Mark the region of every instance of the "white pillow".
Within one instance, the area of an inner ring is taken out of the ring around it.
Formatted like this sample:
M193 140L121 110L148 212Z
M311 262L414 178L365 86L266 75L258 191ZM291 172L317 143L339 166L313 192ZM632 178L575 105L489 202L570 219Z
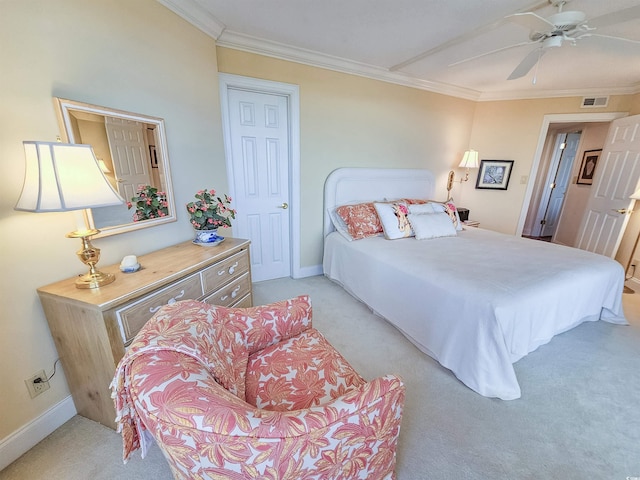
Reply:
M408 216L409 221L415 233L415 238L419 240L450 236L456 236L456 229L447 213L441 212L442 213L420 214L414 214L410 213Z
M444 206L441 204L429 202L430 203L418 204L413 204L409 205L409 212L412 214L429 214L441 212L444 212Z
M396 239L414 236L413 231L407 217L409 212L407 204L400 202L394 203L373 203L383 228L385 238L390 239Z

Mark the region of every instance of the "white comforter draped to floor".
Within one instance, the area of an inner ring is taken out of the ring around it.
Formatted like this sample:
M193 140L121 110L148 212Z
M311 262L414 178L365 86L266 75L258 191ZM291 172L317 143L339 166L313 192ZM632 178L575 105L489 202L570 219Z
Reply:
M606 257L575 249L468 227L456 236L417 241L413 238L394 240L375 237L349 242L335 231L325 239L324 273L402 331L416 346L448 368L463 382L481 395L509 400L519 398L521 393L512 364L556 335L572 328L585 321L601 319L612 323L627 324L622 308L623 270L620 264Z

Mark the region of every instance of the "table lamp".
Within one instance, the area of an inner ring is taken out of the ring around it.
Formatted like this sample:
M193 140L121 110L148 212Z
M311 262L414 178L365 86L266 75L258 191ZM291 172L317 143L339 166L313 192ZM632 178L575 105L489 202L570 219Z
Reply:
M78 211L84 209L122 204L124 201L112 187L104 175L90 145L72 144L53 142L23 141L25 153L25 174L23 188L14 210L34 212L49 212ZM86 229L79 225L78 230L68 233L67 238L81 238L82 248L76 253L81 261L89 267L89 272L76 280L76 288L96 288L111 283L116 279L113 274L103 273L95 269L100 257L100 250L91 244L90 237L99 233L98 229Z

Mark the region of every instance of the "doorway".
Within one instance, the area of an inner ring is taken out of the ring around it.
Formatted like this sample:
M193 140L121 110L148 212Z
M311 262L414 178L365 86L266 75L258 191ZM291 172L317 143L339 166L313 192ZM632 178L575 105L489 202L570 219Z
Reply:
M298 86L227 74L220 74L220 95L229 190L238 213L234 227L234 235L251 240L250 255L253 281L261 281L290 276L300 278L300 191L299 116L299 93Z
M517 236L529 236L536 235L534 222L540 207L546 182L555 140L555 133L574 131L582 131L581 139L575 164L580 160L581 152L593 148L600 148L604 141L607 129L606 125L615 119L627 116L624 112L604 113L552 114L544 116L530 173L530 179L528 183L516 233ZM554 235L554 242L566 245L574 245L590 189L575 185L575 175L570 175L568 192L565 196ZM601 137L588 135L587 130L596 128L599 123L602 129ZM550 133L553 141L549 142Z
M562 208L569 185L576 155L581 137L582 131L573 126L557 126L551 125L545 147L545 158L539 173L539 201L532 204L527 216L526 231L523 235L528 237L546 241L553 241L560 220Z

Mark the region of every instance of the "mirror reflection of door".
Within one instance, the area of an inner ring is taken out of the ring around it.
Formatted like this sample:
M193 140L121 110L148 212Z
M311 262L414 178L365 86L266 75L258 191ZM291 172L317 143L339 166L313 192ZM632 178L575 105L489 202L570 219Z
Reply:
M124 199L130 199L135 193L139 185L152 185L150 171L150 161L148 157L149 148L146 139L146 128L142 123L120 118L106 117L105 122L106 131L113 163L116 174L117 190Z
M73 112L75 135L78 142L92 145L107 178L112 185L126 201L130 200L140 185L161 185L157 167L153 168L153 162L151 155L156 143L154 126L126 119L79 112ZM134 214L126 205L96 208L92 209L94 223L97 228L107 226L132 223Z

